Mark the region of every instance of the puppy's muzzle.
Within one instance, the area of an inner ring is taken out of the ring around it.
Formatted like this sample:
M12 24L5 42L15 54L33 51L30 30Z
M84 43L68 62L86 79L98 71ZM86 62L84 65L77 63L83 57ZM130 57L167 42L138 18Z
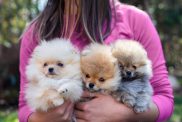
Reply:
M128 71L127 70L126 74L128 78L130 78L132 74L132 72Z
M95 85L93 83L89 83L89 88L92 89L93 89Z
M53 69L52 67L48 69L49 75L55 75L54 71L54 67Z

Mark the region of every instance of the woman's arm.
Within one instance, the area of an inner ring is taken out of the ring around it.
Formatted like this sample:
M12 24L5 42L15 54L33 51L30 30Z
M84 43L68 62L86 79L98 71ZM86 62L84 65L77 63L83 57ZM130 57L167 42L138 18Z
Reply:
M32 36L32 30L33 30L32 26L30 26L23 35L21 39L20 56L20 63L19 67L20 75L20 84L19 101L19 109L18 113L19 121L22 122L27 122L27 121L29 117L32 113L31 109L30 109L25 100L25 89L27 81L25 75L25 68L28 62L28 60L30 56L31 52L35 46L35 43L33 46L31 42L33 42L32 38L31 34Z
M156 120L156 121L160 122L169 119L173 112L174 101L173 100L173 92L168 78L168 74L165 63L162 46L161 43L159 36L149 16L144 12L132 6L131 10L127 10L130 12L128 19L129 17L130 26L133 33L134 39L135 40L136 40L142 44L146 50L151 61L152 61L153 75L152 79L150 81L154 91L153 100L153 102L156 109L157 107L158 112L158 116ZM147 115L146 118L148 117Z

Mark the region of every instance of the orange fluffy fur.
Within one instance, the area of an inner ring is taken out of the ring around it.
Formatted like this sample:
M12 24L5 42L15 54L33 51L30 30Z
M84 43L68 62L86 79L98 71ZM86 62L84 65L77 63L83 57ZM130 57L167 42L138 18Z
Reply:
M111 91L116 90L117 87L119 83L120 75L118 66L117 61L112 55L111 52L111 48L108 46L106 46L95 43L96 44L92 44L88 47L82 52L81 61L81 65L82 77L85 84L87 88L91 91L97 91L102 90ZM91 87L91 83L93 87L92 89Z

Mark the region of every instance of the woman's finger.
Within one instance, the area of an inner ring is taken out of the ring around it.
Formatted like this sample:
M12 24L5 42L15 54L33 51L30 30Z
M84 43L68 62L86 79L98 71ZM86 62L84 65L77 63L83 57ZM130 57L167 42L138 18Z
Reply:
M70 104L69 105L66 109L65 113L64 114L65 118L71 118L73 114L74 104L72 103Z
M77 119L76 118L77 122L86 122L86 121L81 119Z
M84 91L82 95L82 97L89 98L91 94L90 93L89 91Z
M76 109L74 113L77 119L86 120L87 120L86 117L85 113L86 115L86 113L82 111L77 110Z
M90 98L99 97L101 94L102 96L102 94L94 92L84 91L82 95L83 98Z
M67 107L68 109L68 106L72 104L71 101L65 101L63 104L56 108L56 112L57 111L63 115L64 115L64 112L65 114Z
M83 111L87 110L88 107L86 106L88 106L87 103L88 102L78 102L75 106L76 109Z

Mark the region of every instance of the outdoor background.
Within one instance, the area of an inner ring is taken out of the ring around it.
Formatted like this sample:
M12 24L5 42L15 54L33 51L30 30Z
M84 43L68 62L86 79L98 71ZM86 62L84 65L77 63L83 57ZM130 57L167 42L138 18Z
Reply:
M0 0L0 122L18 122L17 115L18 100L19 84L20 83L19 78L19 72L18 68L19 64L19 38L24 29L28 22L30 22L42 9L46 0ZM182 88L181 90L182 82L182 0L121 0L122 2L132 4L148 12L152 19L160 35L163 46L164 51L168 69L170 74L170 78L174 89L175 99L175 109L173 117L168 122L182 122Z

